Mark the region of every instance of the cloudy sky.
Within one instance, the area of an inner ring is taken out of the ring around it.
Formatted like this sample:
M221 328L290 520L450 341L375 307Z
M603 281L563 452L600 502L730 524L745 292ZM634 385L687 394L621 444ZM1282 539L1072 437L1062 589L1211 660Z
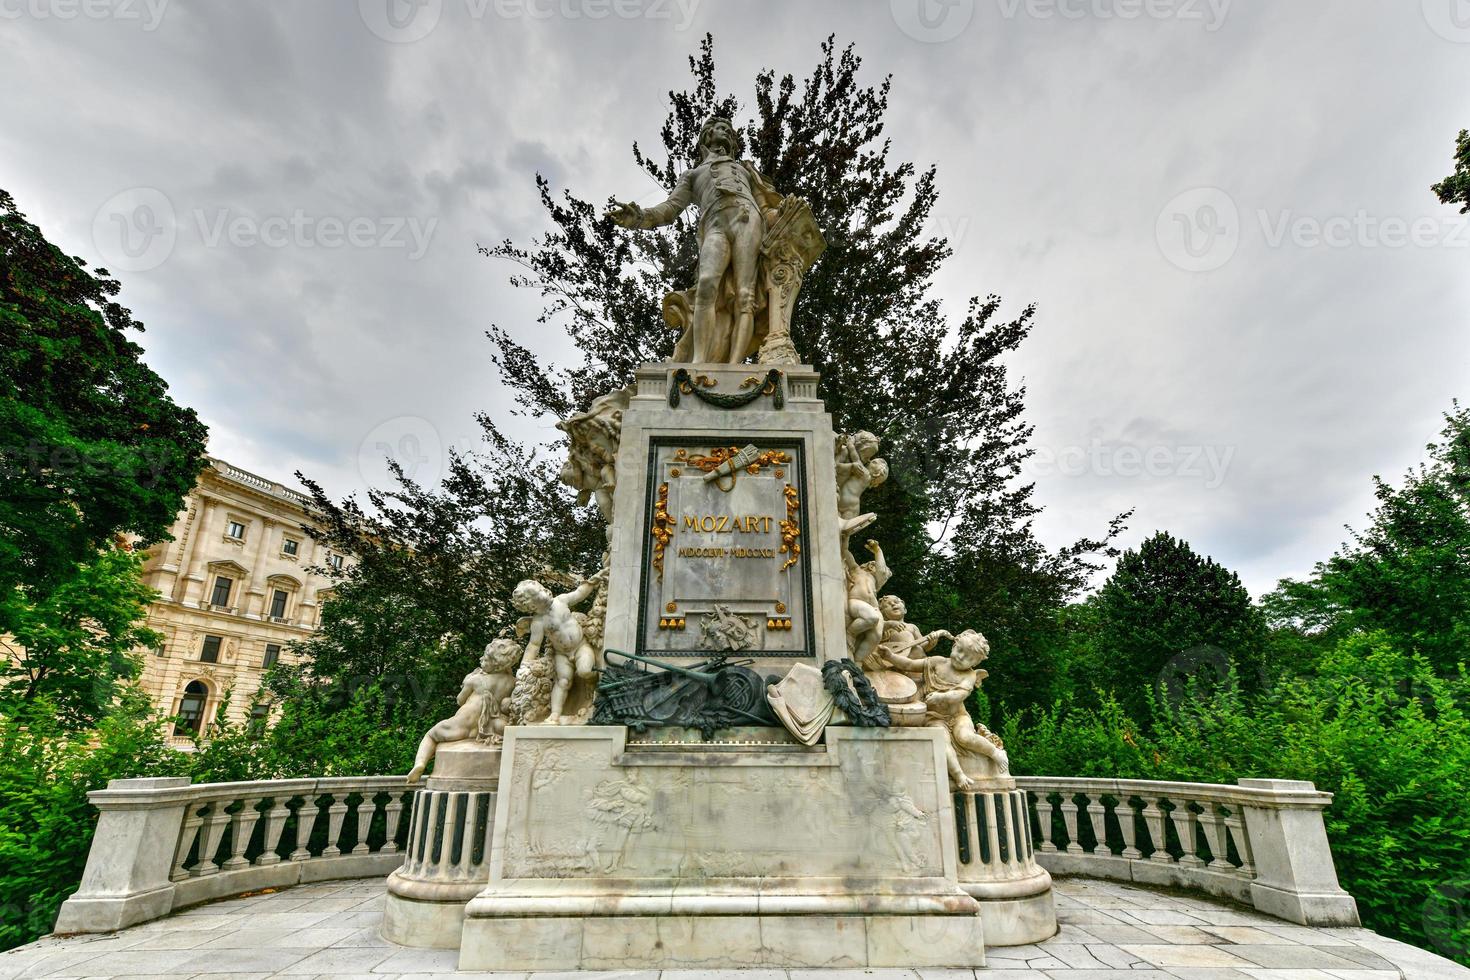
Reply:
M56 243L120 275L153 365L210 425L212 452L277 480L300 469L343 493L380 480L385 447L432 476L446 447L475 441L474 411L508 412L482 331L495 322L549 355L566 343L535 325L535 300L508 287L510 269L478 256L475 245L542 231L533 173L594 201L656 192L630 162L629 143L655 144L669 88L685 86L687 57L713 32L723 87L748 97L761 66L805 75L827 33L855 43L872 81L893 75L890 134L898 157L938 164L941 201L933 223L956 247L938 286L955 311L969 294L1000 293L1012 311L1036 301L1040 325L1013 365L1027 387L1045 540L1059 545L1136 506L1128 543L1164 527L1240 572L1255 594L1327 556L1371 505L1371 474L1395 475L1416 461L1454 397L1470 395L1470 226L1427 189L1448 173L1455 132L1470 125L1470 2L1462 0L388 0L258 3L239 0L0 0L0 182ZM552 419L510 425L525 437L550 438Z

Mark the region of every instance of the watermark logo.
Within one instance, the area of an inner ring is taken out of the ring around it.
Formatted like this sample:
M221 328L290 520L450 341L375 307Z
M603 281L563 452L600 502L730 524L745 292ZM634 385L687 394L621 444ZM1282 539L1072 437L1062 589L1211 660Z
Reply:
M73 21L79 19L137 24L146 32L153 32L161 24L170 0L0 0L0 20L15 20L26 18L37 20Z
M177 240L177 221L172 203L162 191L151 187L136 187L122 191L105 201L95 212L92 229L93 243L103 260L102 265L110 272L141 272L157 268L171 255Z
M1191 690L1218 690L1230 681L1230 658L1222 648L1203 643L1176 654L1165 664L1157 679L1156 692L1159 702L1177 710L1190 695Z
M943 43L958 37L968 26L973 18L975 10L975 0L890 0L890 8L894 22L904 34L923 43Z
M609 18L628 20L671 21L674 30L683 32L692 25L700 0L463 0L464 12L472 20L481 20L489 16L504 20L545 21L555 19L600 21ZM444 0L359 0L359 13L364 23L373 34L390 43L411 43L427 37L439 24L444 10Z
M1208 272L1221 268L1233 258L1239 245L1241 233L1239 210L1231 196L1219 188L1203 187L1185 191L1169 201L1157 216L1155 232L1158 246L1166 259L1179 268L1193 272Z
M1236 446L1173 444L1136 445L1130 442L1115 443L1093 438L1087 445L1073 445L1061 447L1037 446L1022 468L1029 479L1057 476L1073 478L1088 476L1129 479L1176 479L1196 481L1206 490L1214 490L1223 485L1236 451Z
M1219 30L1229 13L1232 0L997 0L1002 16L1009 21L1021 16L1039 20L1059 19L1075 21L1084 19L1130 21L1144 19L1159 21L1170 20L1186 23L1199 23L1209 34Z
M1321 216L1301 214L1289 209L1275 214L1262 210L1257 215L1265 242L1272 250L1288 245L1298 248L1363 249L1438 248L1470 248L1470 220L1463 217L1452 219L1424 216L1411 219L1399 216L1376 216L1361 208L1352 215Z
M193 216L201 240L207 248L216 248L222 243L239 248L262 246L269 248L335 249L345 247L358 248L402 249L410 260L417 260L426 253L438 224L438 217L355 215L348 218L332 215L313 215L298 207L289 213L261 217L235 212L228 207L212 210L194 209Z
M436 27L442 14L443 0L358 0L359 13L363 22L372 33L381 39L393 43L411 43L423 39Z
M1470 882L1460 881L1437 885L1424 905L1423 916L1424 933L1436 950L1446 957L1462 961L1470 957Z
M1442 38L1457 43L1470 43L1470 0L1420 0L1423 17L1431 29Z
M358 453L358 470L365 483L373 487L382 487L396 483L391 464L397 464L406 478L422 486L432 486L440 482L444 460L444 447L437 429L426 419L415 416L401 416L381 422L361 442Z

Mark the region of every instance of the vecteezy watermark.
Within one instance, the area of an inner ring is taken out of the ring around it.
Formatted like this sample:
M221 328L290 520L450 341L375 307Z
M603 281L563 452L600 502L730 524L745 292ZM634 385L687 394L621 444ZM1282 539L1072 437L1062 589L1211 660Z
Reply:
M1470 0L1421 0L1421 9L1424 20L1435 33L1446 40L1458 43L1470 43Z
M444 447L438 431L428 420L414 416L401 416L381 422L365 436L360 445L358 455L358 471L368 486L383 487L395 480L391 464L396 464L406 478L424 486L433 486L439 482L444 464Z
M90 20L105 20L126 23L138 23L143 31L154 31L161 24L170 0L0 0L0 19L16 20L23 19L70 21L81 19Z
M1235 446L1191 445L1156 445L1145 447L1127 443L1112 444L1094 438L1087 446L1076 445L1059 448L1038 446L1022 468L1027 477L1063 476L1068 477L1094 476L1133 479L1147 477L1157 479L1173 478L1200 481L1205 489L1214 490L1223 484L1235 452Z
M1233 0L997 0L1001 15L1008 20L1024 17L1041 20L1058 19L1075 21L1084 19L1129 21L1143 19L1160 21L1167 20L1200 24L1207 33L1218 31L1228 15Z
M333 215L313 215L298 207L288 214L261 216L233 212L229 207L211 210L197 209L192 213L205 247L216 248L223 242L238 248L261 246L272 248L292 247L333 249L345 247L360 248L404 249L409 260L416 260L425 255L438 224L438 217L396 216L389 217L359 215L347 218Z
M611 18L627 20L671 21L675 31L686 31L693 22L700 0L459 0L469 18L477 20L492 16L505 20L525 20L542 21L554 19L599 21ZM446 0L358 0L359 14L370 32L383 40L393 43L411 43L422 39L434 30L442 16Z
M942 43L958 37L969 25L974 15L976 0L890 0L890 9L894 22L902 32L915 40L926 43Z
M121 192L106 200L94 214L92 235L101 263L109 272L140 272L157 268L173 254L181 231L193 230L204 247L329 249L401 249L411 261L426 254L440 220L436 216L316 215L298 207L286 214L258 215L238 212L228 207L210 209L196 208L187 213L191 221L181 221L169 197L154 187L136 187Z
M1422 216L1378 215L1362 208L1350 214L1317 215L1288 210L1257 209L1254 216L1263 242L1267 248L1334 249L1470 248L1470 216ZM1243 221L1234 198L1217 187L1191 189L1173 197L1161 210L1156 221L1156 240L1165 259L1185 271L1204 272L1220 269L1235 255L1248 221Z
M1177 195L1164 206L1156 221L1155 236L1159 247L1166 259L1179 268L1194 272L1212 271L1223 267L1234 255L1239 245L1241 234L1239 211L1233 199L1225 191L1212 187L1203 187L1189 190Z
M1231 659L1223 649L1209 644L1201 644L1183 651L1170 658L1161 670L1156 683L1156 694L1160 704L1177 709L1191 694L1191 688L1197 691L1218 689L1230 681Z
M1331 248L1398 249L1407 247L1424 248L1470 248L1470 218L1462 216L1452 220L1423 215L1412 219L1397 216L1376 216L1361 208L1352 215L1321 216L1300 214L1288 209L1274 214L1262 209L1257 214L1266 244L1273 249L1289 244L1298 248Z
M103 266L110 272L138 272L156 268L172 254L177 238L176 214L169 198L156 188L136 187L119 192L103 203L94 214L92 236Z
M1436 950L1447 957L1463 961L1470 953L1470 880L1440 884L1435 887L1423 908L1423 926L1425 935Z

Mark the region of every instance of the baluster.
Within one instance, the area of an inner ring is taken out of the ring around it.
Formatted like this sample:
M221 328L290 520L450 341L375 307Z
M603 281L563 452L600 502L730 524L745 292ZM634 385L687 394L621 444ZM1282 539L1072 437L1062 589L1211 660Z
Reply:
M1256 876L1251 846L1248 835L1245 830L1244 824L1239 805L1232 804L1230 812L1224 820L1235 843L1237 852L1243 862L1236 872L1243 877L1252 878Z
M286 821L290 815L289 802L291 797L276 797L271 800L271 807L264 816L265 822L265 830L263 840L264 849L254 862L258 866L276 865L281 859L277 851Z
M222 868L226 870L248 867L250 863L244 855L261 814L256 808L262 802L262 797L244 798L241 808L233 815L231 826L231 856L223 863Z
M380 806L377 800L377 794L365 790L360 794L360 800L357 809L357 842L351 852L353 855L369 853L368 836L373 816Z
M216 873L220 867L213 861L225 829L230 820L230 816L226 811L228 800L217 800L210 804L208 810L203 819L203 827L200 834L199 860L190 873L194 876L206 876Z
M1065 849L1068 854L1084 854L1083 848L1078 841L1078 806L1072 794L1063 793L1060 806L1068 839Z
M192 802L186 804L186 817L182 825L179 839L176 849L170 880L177 881L189 877L189 873L184 867L203 821L202 812L207 804Z
M402 813L405 807L402 792L394 792L390 794L386 808L386 830L387 836L384 844L379 853L388 854L397 853L398 847L396 840L397 832Z
M1125 845L1122 855L1125 859L1136 860L1142 857L1141 852L1136 846L1136 828L1134 803L1132 797L1121 797L1115 805L1115 811Z
M326 845L321 855L323 857L334 857L340 855L341 851L338 845L340 834L348 807L346 803L346 794L339 793L331 796L332 802L327 809L328 817L328 827Z
M1096 841L1091 853L1097 856L1110 856L1111 853L1106 841L1106 812L1104 798L1100 793L1090 799L1087 811L1087 815L1090 821Z
M1235 869L1228 861L1228 848L1225 827L1225 817L1221 814L1219 804L1207 802L1201 804L1202 810L1199 818L1207 840L1212 857L1207 867L1213 870L1232 873Z
M1054 842L1054 830L1052 820L1053 809L1049 791L1042 791L1035 794L1036 807L1042 840L1040 851L1047 853L1055 853L1058 849Z
M1000 864L1003 860L1000 848L1000 833L997 822L1004 816L997 813L994 804L994 794L981 792L974 795L979 807L983 809L987 835L988 855L993 862Z
M1190 868L1204 867L1204 862L1197 854L1197 827L1198 819L1191 802L1186 800L1180 803L1172 813L1171 817L1178 835L1183 853L1179 861L1179 865Z
M311 856L308 846L316 822L320 817L320 806L317 797L309 792L302 797L302 803L296 808L295 847L289 856L290 861L302 861L309 860Z
M1149 860L1161 863L1172 863L1172 858L1166 850L1165 813L1159 805L1163 799L1146 798L1142 813L1153 847Z

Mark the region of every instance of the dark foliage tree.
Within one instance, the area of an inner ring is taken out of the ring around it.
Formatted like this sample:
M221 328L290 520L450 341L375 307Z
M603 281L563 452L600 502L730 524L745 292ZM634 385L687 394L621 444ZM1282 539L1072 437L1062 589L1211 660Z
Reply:
M1167 696L1182 690L1189 682L1224 683L1233 669L1240 679L1257 687L1262 668L1261 656L1265 640L1265 620L1235 573L1193 551L1189 544L1160 531L1144 541L1137 550L1126 550L1094 601L1100 622L1096 639L1099 658L1099 678L1135 717L1147 717L1148 691L1153 690Z
M43 592L72 576L77 565L89 561L118 534L134 533L146 544L163 539L202 466L206 430L193 411L174 404L163 380L142 362L142 350L127 334L143 327L115 299L120 285L103 270L89 271L82 260L66 256L20 213L10 195L0 190L0 591L20 587Z
M1430 188L1443 204L1461 204L1461 213L1470 213L1470 131L1461 130L1457 138L1454 160L1455 166L1453 173Z
M1437 670L1451 671L1465 659L1470 633L1470 411L1456 404L1446 417L1439 441L1428 444L1428 462L1407 473L1399 487L1374 477L1377 506L1365 531L1355 532L1335 555L1319 565L1307 581L1284 581L1265 603L1275 625L1316 636L1327 646L1348 632L1379 630L1399 649L1424 656Z
M958 322L947 320L932 293L934 275L952 251L947 239L928 230L938 199L935 169L895 160L883 131L890 83L864 84L857 55L827 39L814 72L804 80L763 70L755 79L754 113L742 126L748 156L779 190L806 198L829 246L802 284L792 324L796 349L822 373L822 396L838 430L868 429L880 435L893 477L863 499L880 517L873 529L896 572L890 590L907 596L919 612L951 625L976 625L1001 640L1000 654L1020 654L1092 570L1085 557L1106 549L1108 537L1049 554L1032 536L1032 487L1018 483L1032 429L1022 419L1024 388L1011 385L1003 359L1026 339L1035 323L1032 307L1006 320L997 296L971 300ZM544 302L540 323L562 325L583 354L580 365L549 367L506 329L492 328L496 362L525 412L563 417L628 382L638 364L668 357L676 339L659 315L664 293L693 283L697 258L690 215L666 229L631 233L617 227L594 205L537 177L537 187L553 229L528 246L506 241L481 252L521 266L512 283L541 292ZM740 116L741 100L717 89L712 40L708 37L690 60L693 88L671 93L656 155L633 146L633 159L666 192L694 159L697 130L708 115Z
M283 700L287 724L305 730L306 720L326 718L348 709L372 722L393 722L412 729L443 714L485 644L517 619L507 602L517 580L566 570L595 571L604 545L603 532L591 513L576 508L574 497L557 483L557 465L514 444L482 416L485 443L481 451L449 453L447 475L438 487L423 487L390 460L396 486L368 491L366 507L353 498L336 504L317 483L300 476L311 495L310 512L321 527L307 530L331 549L354 557L337 577L323 610L321 627L294 649L306 656L301 666L283 666L270 678L274 696ZM447 635L455 641L447 651L441 641Z

